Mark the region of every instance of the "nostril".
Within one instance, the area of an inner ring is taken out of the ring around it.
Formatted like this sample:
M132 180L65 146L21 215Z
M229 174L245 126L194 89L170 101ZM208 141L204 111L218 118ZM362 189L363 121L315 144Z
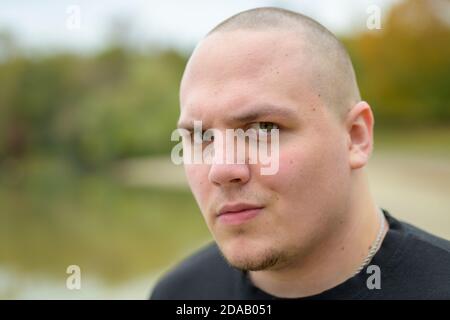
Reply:
M227 164L213 164L209 169L208 178L210 182L214 182L220 185L233 184L233 185L246 183L250 179L250 174L248 166L244 165L240 165L234 164L233 165Z

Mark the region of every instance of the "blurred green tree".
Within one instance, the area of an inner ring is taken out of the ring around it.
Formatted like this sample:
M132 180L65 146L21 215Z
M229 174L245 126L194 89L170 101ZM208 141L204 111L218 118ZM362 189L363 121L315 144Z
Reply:
M449 17L445 17L441 13L449 10L450 3L438 0L409 0L401 3L393 8L384 23L382 30L369 31L354 37L344 39L354 62L363 98L371 103L380 125L385 126L448 126L450 122L450 24Z

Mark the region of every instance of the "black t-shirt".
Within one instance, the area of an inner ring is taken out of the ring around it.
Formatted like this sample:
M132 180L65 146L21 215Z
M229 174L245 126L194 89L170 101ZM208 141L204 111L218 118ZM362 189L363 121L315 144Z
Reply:
M336 286L319 294L307 297L299 298L299 300L316 299L450 299L450 242L432 235L411 225L393 218L387 211L383 210L390 227L380 248L368 266L355 276ZM215 243L211 243L185 260L167 274L158 282L151 295L151 299L258 299L280 299L265 292L254 286L246 273L230 266L224 258ZM379 267L379 276L378 281L373 277L377 271L369 266L374 265Z

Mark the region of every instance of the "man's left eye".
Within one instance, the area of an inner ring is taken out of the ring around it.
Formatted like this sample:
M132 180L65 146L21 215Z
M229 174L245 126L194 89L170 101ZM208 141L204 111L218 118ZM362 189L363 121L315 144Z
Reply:
M268 132L269 132L273 129L279 129L279 126L276 124L272 122L256 122L249 127L256 130L265 130Z

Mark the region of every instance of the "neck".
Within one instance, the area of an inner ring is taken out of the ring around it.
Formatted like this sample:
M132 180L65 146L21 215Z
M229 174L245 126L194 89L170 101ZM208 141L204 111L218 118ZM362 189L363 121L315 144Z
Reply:
M288 298L303 297L318 294L334 287L352 277L364 261L381 228L378 208L371 197L366 176L363 172L359 172L351 194L352 194L347 216L339 229L317 246L307 256L302 256L301 261L294 261L287 266L271 270L253 271L249 273L250 278L254 285L275 296ZM387 222L383 219L385 226L384 237L388 228Z

